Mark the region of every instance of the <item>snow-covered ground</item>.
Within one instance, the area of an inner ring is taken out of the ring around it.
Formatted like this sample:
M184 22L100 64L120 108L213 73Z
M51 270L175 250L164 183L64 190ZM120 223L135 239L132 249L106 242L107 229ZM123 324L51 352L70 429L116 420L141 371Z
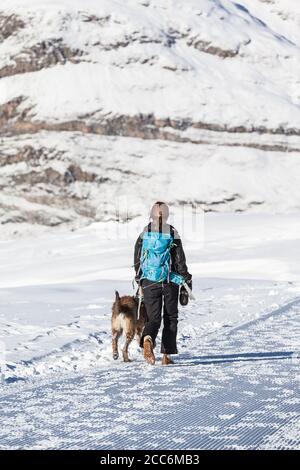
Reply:
M5 405L1 414L1 448L295 448L300 448L299 419L299 352L300 260L299 215L205 215L203 237L197 241L185 240L188 263L194 278L195 301L180 310L179 335L179 354L175 366L164 368L158 363L152 368L144 364L139 348L135 342L129 347L133 363L127 365L112 360L110 341L110 309L116 287L122 293L131 293L133 233L143 226L135 221L128 239L108 238L106 224L98 224L73 232L62 230L37 236L0 241L0 323L2 347L5 351L0 400Z

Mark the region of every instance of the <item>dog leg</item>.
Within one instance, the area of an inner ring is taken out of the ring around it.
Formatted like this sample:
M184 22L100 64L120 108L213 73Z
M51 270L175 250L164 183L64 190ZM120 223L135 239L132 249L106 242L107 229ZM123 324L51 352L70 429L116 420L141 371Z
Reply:
M145 308L143 304L142 304L140 312L140 317L137 322L136 325L136 330L135 332L138 343L140 345L142 334L144 327L146 319L145 316Z
M123 358L124 362L131 362L128 355L128 348L130 344L133 339L134 335L132 332L126 334L126 338L123 350Z
M136 339L139 345L140 345L141 339L141 331L136 331Z
M120 332L116 330L113 330L112 333L112 347L113 359L116 360L117 360L119 356L118 349L118 340L120 336Z
M140 325L139 326L139 322L137 322L135 333L136 338L138 342L138 344L140 344L142 329Z

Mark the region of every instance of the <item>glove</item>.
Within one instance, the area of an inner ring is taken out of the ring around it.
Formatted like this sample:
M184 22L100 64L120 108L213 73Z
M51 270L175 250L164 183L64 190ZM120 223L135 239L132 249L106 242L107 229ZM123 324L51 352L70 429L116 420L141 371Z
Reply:
M180 305L185 306L188 304L189 300L189 296L187 291L184 285L183 285L180 287L179 298Z
M191 291L192 289L192 278L190 279L185 281L190 289Z

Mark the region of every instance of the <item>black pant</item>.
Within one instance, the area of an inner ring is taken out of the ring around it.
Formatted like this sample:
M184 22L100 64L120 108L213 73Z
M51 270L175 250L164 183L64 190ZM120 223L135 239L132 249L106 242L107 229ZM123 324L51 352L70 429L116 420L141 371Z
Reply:
M142 334L141 343L141 347L143 344L143 340L145 336L150 335L154 344L161 324L162 308L163 305L163 328L161 346L161 353L168 354L177 354L177 346L176 342L178 318L178 299L179 287L175 284L170 282L158 283L144 279L142 283L144 299L147 315L147 320Z

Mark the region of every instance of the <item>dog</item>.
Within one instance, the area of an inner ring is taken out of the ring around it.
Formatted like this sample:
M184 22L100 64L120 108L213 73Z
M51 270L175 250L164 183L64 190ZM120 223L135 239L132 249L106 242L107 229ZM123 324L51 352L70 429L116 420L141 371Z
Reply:
M125 343L122 351L123 355L123 362L131 362L128 355L128 348L134 337L136 335L138 342L140 343L142 331L146 320L146 311L144 303L142 302L140 307L139 318L137 318L138 314L138 298L134 296L122 296L121 298L117 290L115 293L115 300L112 307L112 349L113 359L117 360L119 356L118 347L118 341L122 333L125 337Z

